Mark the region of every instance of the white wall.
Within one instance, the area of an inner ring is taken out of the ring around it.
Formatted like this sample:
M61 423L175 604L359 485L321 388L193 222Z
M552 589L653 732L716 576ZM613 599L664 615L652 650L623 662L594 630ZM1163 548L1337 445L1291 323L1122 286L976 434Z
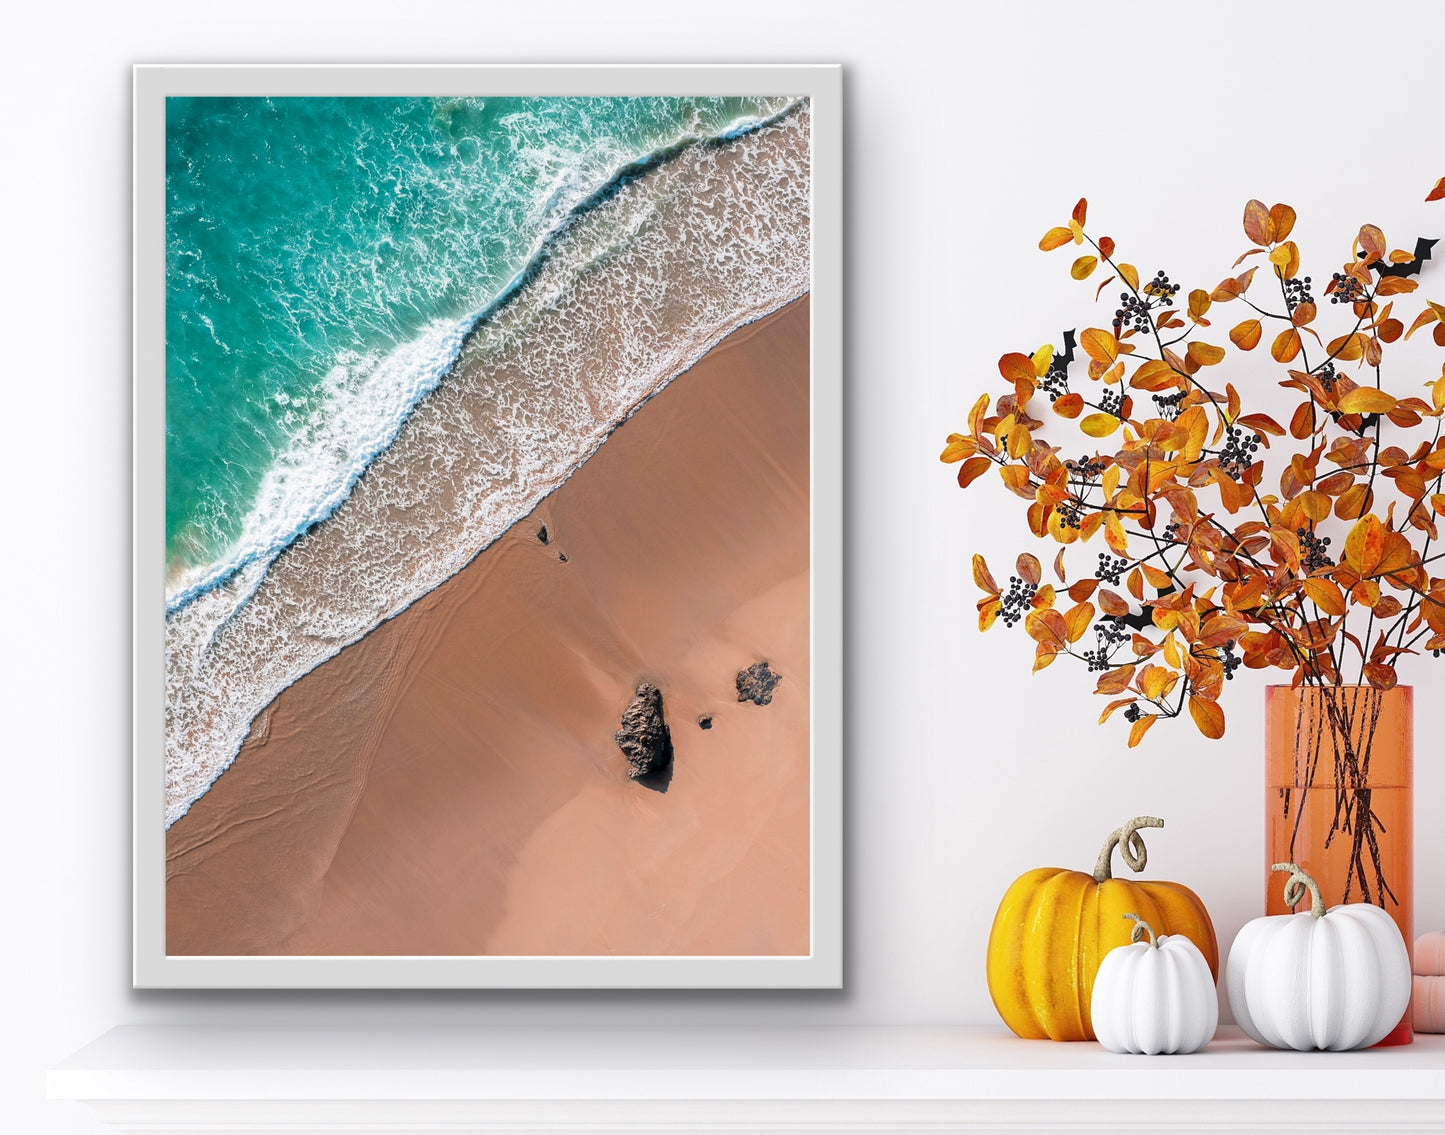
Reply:
M1161 723L1143 748L1126 756L1118 729L1093 727L1098 703L1063 665L1031 679L1022 635L974 630L968 554L983 549L1001 567L1029 542L1009 501L992 485L961 494L935 455L978 393L997 384L995 359L1089 320L1086 291L1033 245L1081 196L1148 275L1160 264L1188 286L1216 284L1244 244L1237 224L1247 197L1292 202L1317 279L1336 267L1361 221L1378 222L1396 244L1445 229L1445 207L1421 201L1444 168L1437 69L1416 59L1445 29L1441 8L1427 0L1363 11L1358 4L998 4L965 9L905 2L685 5L639 0L491 5L459 0L256 0L224 5L137 0L124 4L15 4L4 19L0 290L7 348L0 369L11 410L0 458L5 504L3 651L6 884L0 1110L18 1132L93 1132L81 1108L43 1101L43 1069L110 1026L124 1022L678 1021L983 1022L993 1019L981 971L986 932L1002 888L1031 865L1089 866L1104 832L1140 811L1165 815L1169 827L1151 838L1151 874L1190 883L1208 902L1223 941L1261 910L1261 689L1245 679L1229 690L1229 734L1217 744ZM847 990L820 994L138 994L129 989L129 159L129 66L138 61L840 61L848 67L848 837ZM1437 738L1445 725L1440 668L1417 672L1417 919L1421 929L1445 924L1445 839L1439 827L1445 776ZM1439 261L1424 291L1445 300L1445 259Z

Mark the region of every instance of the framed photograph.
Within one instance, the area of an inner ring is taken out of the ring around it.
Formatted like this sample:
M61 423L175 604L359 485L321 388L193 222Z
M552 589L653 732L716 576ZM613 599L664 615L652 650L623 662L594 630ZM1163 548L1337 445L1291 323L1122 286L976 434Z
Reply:
M835 987L841 985L842 650L841 81L838 67L142 66L135 70L135 984L141 987Z

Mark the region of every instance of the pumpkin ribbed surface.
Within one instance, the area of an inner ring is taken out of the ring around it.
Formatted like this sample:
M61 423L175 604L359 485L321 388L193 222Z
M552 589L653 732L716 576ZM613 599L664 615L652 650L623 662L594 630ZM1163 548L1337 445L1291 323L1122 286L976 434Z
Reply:
M1027 872L1012 884L1002 900L989 939L986 964L989 989L995 1005L1006 1024L1019 1036L1033 1039L1094 1040L1090 1009L1094 980L1105 954L1130 942L1131 926L1123 915L1132 913L1147 921L1161 934L1182 935L1194 942L1207 961L1212 975L1218 978L1218 949L1214 929L1201 900L1190 888L1172 882L1134 882L1112 878L1099 882L1085 872L1045 867Z

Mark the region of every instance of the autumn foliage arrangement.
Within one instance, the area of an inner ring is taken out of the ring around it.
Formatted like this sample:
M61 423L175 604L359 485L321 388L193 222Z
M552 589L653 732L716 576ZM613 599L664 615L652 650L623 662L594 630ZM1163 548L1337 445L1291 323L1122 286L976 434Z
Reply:
M1090 327L1033 351L1004 354L998 365L1008 391L978 398L964 432L949 435L941 460L959 464L958 483L966 488L993 472L1023 503L1030 532L1059 546L1049 583L1038 557L1024 552L1007 587L1001 587L980 555L973 558L980 629L1021 623L1035 645L1035 671L1066 656L1096 675L1096 692L1109 698L1100 722L1122 709L1134 747L1158 720L1185 715L1210 739L1226 731L1220 693L1237 668L1283 670L1289 682L1331 692L1350 686L1384 691L1396 685L1399 657L1445 647L1445 547L1436 549L1445 501L1445 370L1388 372L1390 345L1427 330L1445 348L1445 304L1432 302L1400 315L1434 242L1419 240L1413 252L1390 249L1379 227L1361 227L1349 255L1323 286L1302 272L1293 208L1249 201L1242 222L1250 246L1230 269L1260 258L1210 290L1181 291L1162 271L1148 279L1117 255L1113 239L1090 234L1082 199L1066 225L1049 229L1040 242L1042 251L1081 246L1070 275L1081 281L1106 271L1095 298L1115 284L1120 298L1108 327ZM1231 359L1255 351L1269 354L1294 407L1281 421L1258 409L1258 379L1230 381ZM1094 575L1068 581L1063 550L1102 537ZM1084 439L1065 444L1057 436L1075 428ZM1445 177L1427 199L1445 198ZM1220 319L1227 304L1241 317Z

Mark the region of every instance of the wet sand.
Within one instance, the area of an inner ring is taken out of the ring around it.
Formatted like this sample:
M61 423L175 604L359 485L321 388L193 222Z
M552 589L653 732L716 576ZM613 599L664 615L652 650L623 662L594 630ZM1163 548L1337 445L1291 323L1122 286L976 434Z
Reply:
M809 949L809 325L807 297L733 334L638 410L573 477L456 576L285 690L257 720L235 763L167 834L167 950L173 954L806 954ZM652 788L633 781L612 733L640 680L660 687L676 753L670 779ZM770 705L737 702L735 674L763 658L783 677Z

